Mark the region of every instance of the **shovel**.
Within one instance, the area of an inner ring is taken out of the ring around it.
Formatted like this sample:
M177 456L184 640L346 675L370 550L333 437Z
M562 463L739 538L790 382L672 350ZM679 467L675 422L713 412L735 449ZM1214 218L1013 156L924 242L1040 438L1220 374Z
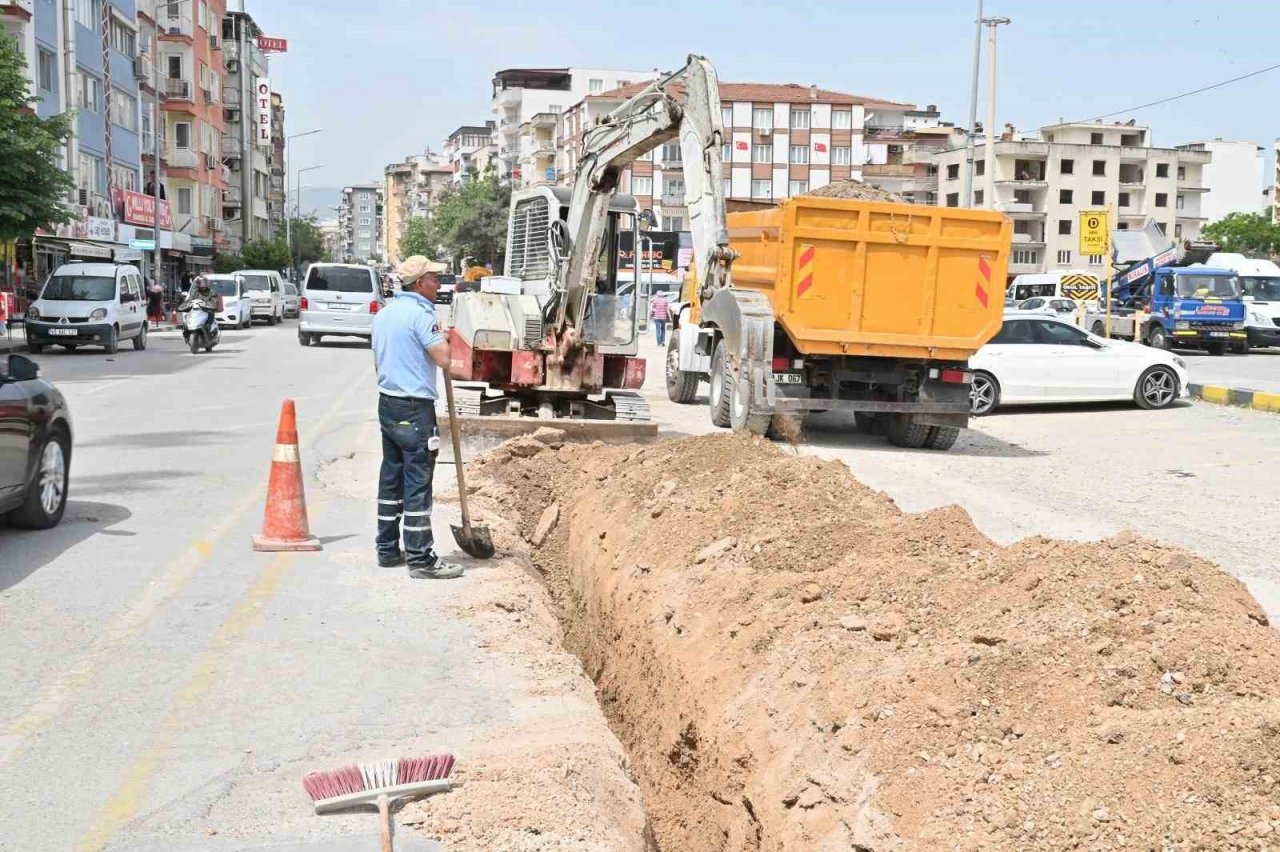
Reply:
M460 429L455 405L453 385L447 368L441 370L445 385L452 443L457 472L458 489L461 507L462 527L451 525L451 529L458 546L467 554L478 559L488 559L494 555L495 551L488 526L472 526L468 505L463 460L460 444Z

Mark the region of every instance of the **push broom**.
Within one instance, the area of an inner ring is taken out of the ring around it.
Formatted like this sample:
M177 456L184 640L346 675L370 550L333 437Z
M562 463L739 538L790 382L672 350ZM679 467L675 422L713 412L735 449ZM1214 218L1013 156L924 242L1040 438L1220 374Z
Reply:
M321 815L375 804L379 810L382 852L393 852L391 805L396 800L420 797L452 790L458 784L448 778L455 761L451 754L424 757L374 761L359 765L350 765L334 770L310 773L302 779L303 787L314 802L315 813Z

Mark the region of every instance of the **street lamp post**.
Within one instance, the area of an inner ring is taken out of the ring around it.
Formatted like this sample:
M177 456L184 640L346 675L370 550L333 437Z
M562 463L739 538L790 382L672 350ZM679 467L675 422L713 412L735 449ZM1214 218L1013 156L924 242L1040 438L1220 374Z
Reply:
M984 206L989 209L996 209L995 196L996 166L995 153L995 117L997 42L996 34L998 26L1011 24L1011 20L1006 17L982 18L982 23L988 27L989 41L989 54L988 58L989 84L986 134L985 157Z
M289 169L292 165L291 154L291 143L292 139L316 134L322 132L322 128L286 136L285 188L285 192L286 236L286 241L290 249L290 254L292 258L291 219L289 215L290 200Z
M966 146L966 164L964 173L960 206L968 207L973 205L972 190L974 171L974 135L976 131L976 123L980 69L981 41L983 22L983 0L977 0L977 14L975 20L976 27L969 122Z
M300 209L300 201L297 196L300 192L300 183L301 175L305 172L316 170L324 167L324 163L311 166L295 171L296 188L294 194L295 199L294 208L296 214ZM296 274L297 264L293 247L291 231L291 222L292 216L287 215L287 243L289 250L291 267L290 274ZM286 202L286 214L289 213L287 200Z

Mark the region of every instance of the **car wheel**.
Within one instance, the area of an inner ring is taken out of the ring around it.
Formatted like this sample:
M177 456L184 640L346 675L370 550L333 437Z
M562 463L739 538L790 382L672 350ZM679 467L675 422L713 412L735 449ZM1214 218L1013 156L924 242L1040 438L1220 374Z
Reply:
M679 352L677 340L678 335L672 333L668 341L665 366L665 375L667 392L670 400L680 404L686 404L692 402L695 397L700 378L696 372L679 370Z
M1208 353L1212 356L1220 356L1225 355L1227 348L1227 343L1219 341L1217 342L1212 342L1208 344Z
M1236 354L1246 355L1250 353L1251 349L1251 345L1247 339L1232 346L1232 351Z
M35 355L41 354L44 348L42 344L29 342L27 345L28 352Z
M1106 326L1100 321L1095 321L1091 329L1091 333L1098 337L1105 337L1106 333Z
M970 411L973 416L983 416L995 409L999 401L1000 392L998 383L992 374L982 371L974 372L970 393Z
M1149 346L1156 349L1167 350L1171 349L1171 343L1167 332L1164 327L1158 324L1153 324L1149 331L1147 341Z
M145 322L138 335L134 337L132 342L135 350L140 351L145 350L147 346L147 337L148 331Z
M730 425L731 376L728 372L726 343L722 340L716 343L712 358L710 377L710 388L709 401L712 425L723 428Z
M922 448L928 438L932 427L917 423L912 415L903 413L896 413L889 416L888 438L890 443L899 447L915 449Z
M1177 376L1171 368L1164 366L1155 366L1145 371L1139 379L1135 388L1134 399L1139 407L1149 410L1167 408L1177 400L1180 390Z
M299 342L302 346L306 347L311 345L313 341L311 335L299 332L298 337Z
M961 431L958 427L948 427L934 426L929 428L929 432L923 445L928 448L942 451L949 450L955 443Z
M23 503L9 515L9 520L17 526L33 529L47 529L56 525L62 517L66 505L69 461L69 438L60 428L56 428L40 449L35 477L28 487L28 491Z
M108 332L106 339L104 342L104 348L107 354L117 354L119 345L118 334L118 329L113 326Z

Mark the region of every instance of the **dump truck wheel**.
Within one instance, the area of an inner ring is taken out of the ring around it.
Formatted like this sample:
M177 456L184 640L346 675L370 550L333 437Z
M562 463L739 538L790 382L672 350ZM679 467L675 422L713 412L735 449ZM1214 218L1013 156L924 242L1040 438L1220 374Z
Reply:
M1208 344L1208 351L1211 356L1221 356L1226 354L1227 348L1227 342L1212 342Z
M945 427L935 426L930 428L924 444L927 448L944 451L950 449L955 443L961 431L958 427Z
M679 359L678 334L673 331L668 339L665 368L666 386L669 398L673 403L686 404L694 401L700 378L696 372L679 370Z
M732 374L728 372L727 357L727 348L724 341L718 341L715 347L711 363L709 405L713 425L724 428L730 426L730 407L732 391Z
M888 434L889 442L896 446L915 449L922 448L928 438L931 427L916 423L913 416L909 414L895 414L890 416L890 420Z
M736 432L747 432L758 435L766 435L769 431L773 419L772 414L753 413L754 391L749 375L732 372L726 380L732 389L730 403L730 426Z
M1165 329L1160 324L1153 324L1149 331L1147 341L1149 346L1154 348L1168 351L1171 347L1170 339Z

